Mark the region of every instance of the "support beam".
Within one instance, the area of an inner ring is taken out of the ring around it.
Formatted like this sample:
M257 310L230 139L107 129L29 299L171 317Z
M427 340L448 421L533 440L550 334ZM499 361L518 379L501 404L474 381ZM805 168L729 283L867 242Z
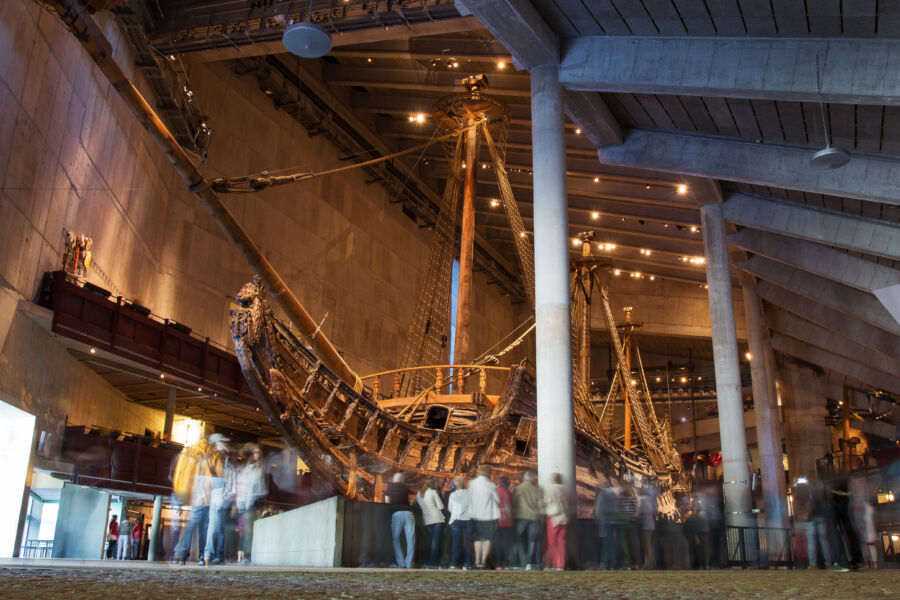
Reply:
M872 387L900 395L900 377L888 375L852 360L820 348L813 346L806 342L775 331L772 335L772 346L774 350L784 353L804 361L854 378Z
M900 362L894 357L882 354L852 339L840 336L812 322L792 315L786 311L777 308L768 312L766 318L766 325L773 330L804 341L809 344L856 362L867 365L870 369L880 371L885 377L896 377L900 372Z
M882 220L870 219L836 211L783 201L750 196L743 194L732 194L723 206L725 219L734 224L820 243L891 259L900 258L900 226Z
M818 102L817 60L828 60L822 76L821 97L827 103L882 105L900 105L900 79L895 68L900 55L895 41L886 39L824 39L774 38L585 36L568 40L563 44L560 81L569 90L757 99L808 102Z
M759 296L768 302L844 337L889 357L900 357L900 335L893 334L873 326L857 318L819 303L812 299L765 281L761 281L756 287Z
M156 559L156 553L158 542L162 533L162 510L163 496L157 495L154 500L151 525L149 533L149 542L146 560L153 563Z
M829 171L820 171L809 166L809 159L816 149L756 143L719 137L640 130L627 131L625 144L599 150L599 160L605 164L648 169L808 192L900 205L900 178L895 177L900 165L900 159L878 155L854 154L850 162L842 168Z
M549 487L553 473L560 473L574 506L575 490L574 421L570 317L569 270L569 240L568 235L562 88L558 85L557 64L535 66L532 71L532 110L534 154L535 212L535 293L537 404L538 471L541 484Z
M891 259L900 258L900 226L876 219L869 219L832 210L766 198L760 198L743 194L732 194L725 203L725 220L735 224L773 233L778 233L810 241Z
M755 285L747 284L742 286L748 339L751 356L751 376L755 411L757 442L764 495L766 527L784 528L788 526L781 442L780 436L776 437L778 414L772 410L773 401L770 397L769 383L767 378L765 353L767 350L763 338L762 309Z
M743 413L743 407L729 258L721 203L711 202L700 207L701 219L706 258L709 305L713 347L723 466L726 521L729 525L748 525L756 521L751 514L751 500L749 480L748 455Z
M832 449L824 419L827 414L826 399L823 392L822 378L809 370L786 367L779 370L778 375L785 421L784 426L791 482L800 476L811 477L816 475L816 460L822 458Z
M729 243L749 252L767 257L857 289L861 291L868 292L900 283L900 271L877 263L856 257L820 244L794 239L771 233L749 229L745 229L727 237Z
M870 294L827 279L760 256L753 256L749 260L735 263L738 268L763 280L791 291L809 300L820 303L847 315L851 315L885 331L900 336L900 325L896 322L875 297Z
M163 439L167 440L171 440L174 420L174 414L176 402L177 389L173 387L169 387L167 400L163 435Z
M508 49L517 68L531 71L535 66L560 63L560 39L529 0L457 0L456 5L462 14L473 14L494 37ZM566 113L596 147L621 144L624 140L620 126L598 93L564 92Z
M195 37L177 41L173 39L153 39L153 48L163 54L178 54L186 64L232 60L285 52L281 30L277 30L271 35L264 34L248 37L244 35L232 35L227 38L221 35L204 38ZM332 47L354 46L360 44L369 44L393 40L406 40L414 37L440 35L477 30L481 28L481 24L475 18L463 16L432 21L383 27L379 26L344 32L332 36Z

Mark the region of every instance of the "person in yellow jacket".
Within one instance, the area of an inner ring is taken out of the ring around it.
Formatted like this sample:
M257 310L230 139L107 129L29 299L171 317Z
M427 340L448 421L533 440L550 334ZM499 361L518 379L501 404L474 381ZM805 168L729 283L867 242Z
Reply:
M189 504L191 508L190 518L172 555L172 560L184 564L190 553L194 530L198 530L198 557L202 560L206 540L209 509L208 477L202 475L209 469L205 465L207 456L211 454L211 444L205 439L201 439L195 445L185 448L179 455L173 467L172 479L173 483L173 504L182 505ZM173 539L178 536L173 533Z

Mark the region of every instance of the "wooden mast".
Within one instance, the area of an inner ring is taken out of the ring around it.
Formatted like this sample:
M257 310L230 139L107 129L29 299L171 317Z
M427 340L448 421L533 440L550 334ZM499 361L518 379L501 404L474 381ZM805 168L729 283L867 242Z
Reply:
M457 298L457 307L454 364L467 364L469 356L469 328L471 313L471 297L473 270L474 236L474 224L475 214L474 207L477 140L477 130L471 118L467 129L464 188L461 227L459 282Z
M631 416L631 401L628 391L629 387L623 380L624 408L624 445L626 450L630 450L632 445L632 435L631 431L632 427ZM624 310L626 314L624 329L624 334L625 358L627 373L623 374L623 377L631 378L631 336L633 328L631 318L632 307L625 307Z
M591 265L585 260L581 270L581 291L584 301L582 310L581 341L579 352L582 382L585 392L590 395L590 380L591 340L590 341L591 300L593 281L591 274ZM582 233L582 258L586 259L592 257L591 246L592 235Z
M262 281L275 301L313 346L320 361L339 377L358 390L362 389L361 380L343 359L296 297L291 292L271 264L217 196L190 158L153 109L113 59L112 47L83 4L76 0L48 0L47 4L53 7L81 44L162 150L187 184L189 189L201 202L227 238Z

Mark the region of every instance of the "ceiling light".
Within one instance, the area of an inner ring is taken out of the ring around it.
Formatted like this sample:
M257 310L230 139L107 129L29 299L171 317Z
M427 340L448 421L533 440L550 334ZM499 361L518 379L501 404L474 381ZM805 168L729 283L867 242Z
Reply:
M678 184L676 187L676 193L679 195L683 195L687 193L688 188L686 184Z
M650 186L649 184L645 186L646 191L651 189L651 184Z
M579 128L576 128L575 133L578 135L580 135L582 132L583 131Z
M498 61L497 66L498 69L501 70L505 69L506 65L507 64L503 61Z
M660 382L661 380L661 378L660 377L656 377L655 380L656 382Z
M92 347L91 347L89 351L91 355L96 353L96 349Z
M526 237L526 233L527 232L523 231L521 232L520 232L519 236L523 238Z
M708 290L708 284L704 284L703 288Z
M699 381L703 380L702 379L702 377L698 376L697 379Z
M632 379L631 382L632 385L636 385L637 383L638 382L634 379Z
M176 58L174 54L170 54L166 57L171 61L175 61Z
M291 24L285 30L282 40L283 45L290 53L303 58L319 58L329 53L332 47L331 35L322 27L311 22L307 21Z
M745 355L745 357L748 361L752 359L752 356L750 352L746 352Z
M198 387L197 390L198 392L202 392L203 391L202 387Z
M621 273L619 269L615 269L613 272L614 275L617 276Z
M487 169L488 168L488 164L487 163L483 163L482 166L483 169Z
M161 379L165 379L165 375L164 373L160 373L159 378Z
M495 199L491 199L490 202L490 206L493 207L498 207L500 204L499 200Z
M372 58L367 58L367 62L370 63L372 63Z
M642 274L639 272L634 272L634 274L633 274L635 278L642 278Z
M681 377L681 383L685 383L687 382L687 378L685 377Z
M599 212L595 211L591 213L591 218L595 220L599 219L600 215Z
M696 233L698 230L699 229L695 226L691 226L690 228L690 232L692 233Z
M455 61L452 63L452 67L454 68L458 68L459 67L459 63Z
M682 423L686 423L687 421L686 417L682 416L684 417L681 417L681 421Z
M593 181L596 183L598 183L600 181L599 177L594 177Z
M654 281L655 280L655 276L651 275L649 278L650 281Z
M577 246L581 244L582 243L580 239L576 238L573 238L572 241L573 246Z

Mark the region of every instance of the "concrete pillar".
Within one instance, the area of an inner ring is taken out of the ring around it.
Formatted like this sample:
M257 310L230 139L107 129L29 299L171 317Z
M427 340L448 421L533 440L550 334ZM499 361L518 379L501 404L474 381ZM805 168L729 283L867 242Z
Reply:
M575 492L574 413L573 405L569 278L569 241L568 236L566 170L562 91L558 81L558 64L544 64L531 70L533 158L536 351L538 470L540 483L545 486L550 484L553 472L562 474L574 508Z
M786 507L785 486L780 437L776 437L776 423L778 416L772 409L766 365L767 348L763 339L763 332L761 306L755 284L742 285L748 339L751 358L751 374L755 411L757 438L762 479L766 526L771 527L783 528L788 526Z
M740 374L732 293L730 265L721 203L711 202L701 206L700 211L705 253L712 336L724 478L723 489L727 524L732 525L752 525L756 521L751 514L751 498L749 480L748 454L744 424Z
M171 441L174 419L174 415L176 400L176 388L173 387L169 387L164 425L163 439Z
M154 502L152 516L152 520L149 535L149 544L147 556L147 561L153 562L156 557L157 542L160 535L162 535L162 519L161 515L163 496L158 495L154 497Z
M832 448L830 438L824 419L827 415L826 399L824 383L817 373L809 369L798 367L786 367L777 371L784 412L784 425L790 476L791 482L800 476L813 477L817 474L816 460L824 457Z

